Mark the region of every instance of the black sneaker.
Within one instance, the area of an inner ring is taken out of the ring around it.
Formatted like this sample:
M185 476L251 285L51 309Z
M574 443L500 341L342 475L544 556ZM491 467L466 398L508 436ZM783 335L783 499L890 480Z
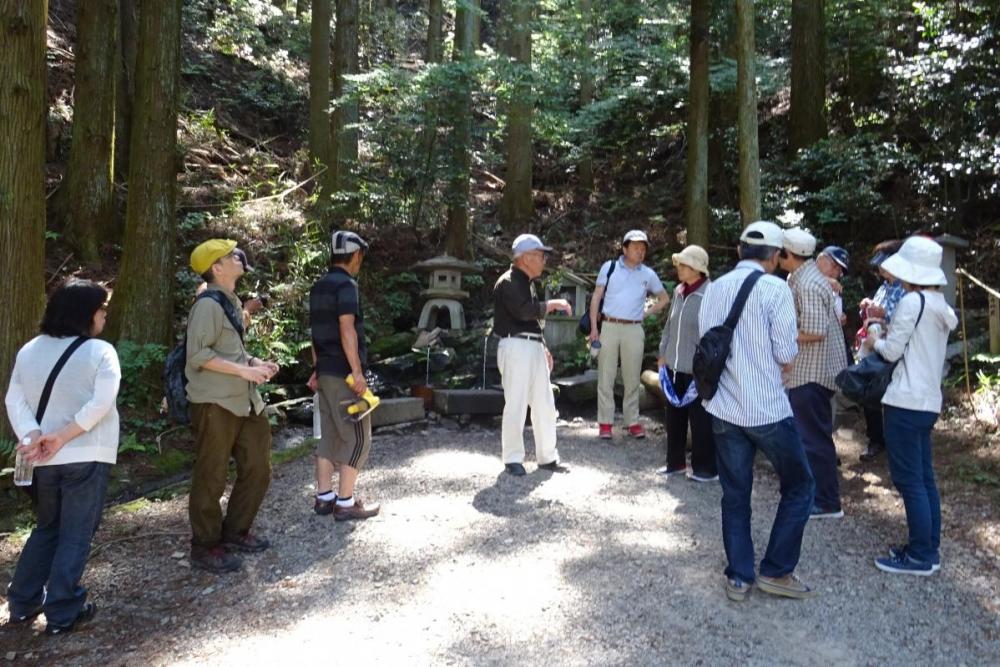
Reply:
M553 461L545 464L539 464L538 467L540 470L544 470L549 471L555 473L569 473L570 471L569 467L562 464L557 461Z
M261 552L270 547L269 539L258 536L249 531L239 535L231 537L224 537L222 544L226 549L248 553L256 553Z
M43 606L41 605L25 614L19 615L11 614L6 624L7 625L19 625L32 623L36 617L40 615L43 611Z
M191 555L191 565L218 574L236 571L242 567L242 559L226 551L222 545L209 548L192 546Z
M86 602L74 621L70 624L66 626L55 625L50 623L46 626L45 633L51 636L69 633L75 630L79 625L84 624L89 621L95 616L97 608L95 603L91 602Z
M510 463L505 465L505 471L509 474L516 477L522 476L526 475L526 471L524 467L521 463Z

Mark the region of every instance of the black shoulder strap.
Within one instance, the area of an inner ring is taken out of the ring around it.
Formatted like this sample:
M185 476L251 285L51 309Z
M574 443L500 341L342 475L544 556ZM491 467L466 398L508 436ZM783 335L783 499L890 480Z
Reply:
M610 278L614 271L616 267L618 259L614 257L611 261L607 278L607 281L610 281ZM606 288L608 283L606 281Z
M244 338L244 328L242 318L235 312L235 308L226 296L218 290L206 290L197 298L209 298L219 304L222 309L242 341Z
M40 397L35 417L36 422L40 425L46 409L55 382L59 374L71 355L85 342L90 339L85 336L80 336L70 344L57 361L49 375Z
M752 270L750 274L744 281L732 305L729 313L724 323L727 328L734 330L750 293L758 279L764 275L763 271Z

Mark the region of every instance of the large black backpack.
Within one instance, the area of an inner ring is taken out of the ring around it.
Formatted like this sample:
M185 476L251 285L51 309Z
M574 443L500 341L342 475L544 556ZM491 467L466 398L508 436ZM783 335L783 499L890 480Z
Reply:
M164 368L164 387L168 416L173 422L181 425L190 423L189 404L186 392L188 380L185 373L187 354L187 337L186 333L183 342L177 345L167 356ZM209 298L220 305L242 341L244 336L244 330L242 317L235 307L223 293L217 290L206 290L195 299Z
M721 377L731 352L731 344L735 329L750 292L758 279L765 274L761 271L754 270L744 281L723 324L713 327L704 334L697 344L693 360L693 375L699 397L704 400L709 400L715 395Z

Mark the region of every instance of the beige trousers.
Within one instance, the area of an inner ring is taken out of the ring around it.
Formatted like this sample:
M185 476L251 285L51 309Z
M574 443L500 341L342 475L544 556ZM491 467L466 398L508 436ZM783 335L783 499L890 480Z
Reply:
M502 421L502 456L504 464L513 463L523 463L525 455L523 432L527 410L530 405L532 427L536 450L536 460L540 465L559 460L556 444L556 422L557 416L544 347L541 342L513 337L500 339L497 358L503 386L505 403Z
M639 423L639 404L640 378L645 338L642 324L623 324L604 321L600 336L601 346L598 358L598 423L603 424L613 424L615 411L614 386L620 361L624 388L623 407L624 423L629 426Z

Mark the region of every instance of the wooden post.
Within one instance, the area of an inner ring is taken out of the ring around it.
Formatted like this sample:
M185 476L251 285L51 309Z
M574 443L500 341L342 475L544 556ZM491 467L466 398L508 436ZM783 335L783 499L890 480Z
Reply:
M1000 354L1000 299L991 294L989 297L989 348L991 356Z

